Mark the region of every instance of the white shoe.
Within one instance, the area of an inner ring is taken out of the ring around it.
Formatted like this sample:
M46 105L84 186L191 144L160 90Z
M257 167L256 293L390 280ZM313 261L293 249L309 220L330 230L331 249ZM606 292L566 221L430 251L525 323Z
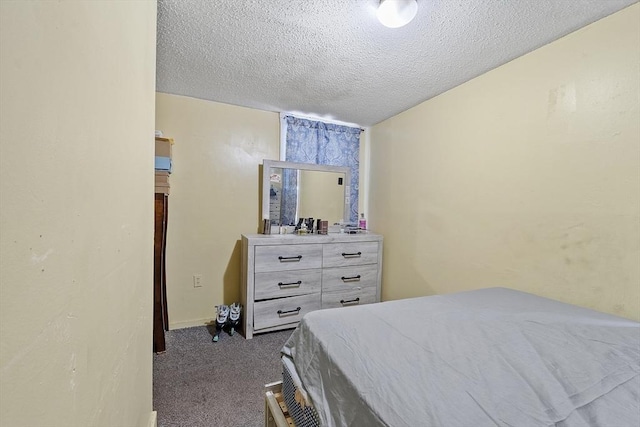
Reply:
M229 306L225 305L216 306L217 315L216 316L216 330L215 334L212 339L213 342L217 342L219 339L219 334L220 332L226 324L228 319L229 313Z
M216 320L218 324L223 325L225 324L228 318L229 314L229 306L225 305L218 305L220 306L216 306L217 314L217 318Z
M229 317L227 321L230 335L233 335L237 326L239 322L241 311L241 307L239 303L232 303L229 308Z

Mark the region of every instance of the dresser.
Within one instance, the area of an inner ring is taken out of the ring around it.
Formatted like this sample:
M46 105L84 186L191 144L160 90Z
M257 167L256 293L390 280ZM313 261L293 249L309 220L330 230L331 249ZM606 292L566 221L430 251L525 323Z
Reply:
M242 295L244 336L250 340L254 334L290 328L294 328L306 313L316 310L366 304L380 301L383 239L381 235L369 233L365 234L293 235L270 235L254 234L242 235Z

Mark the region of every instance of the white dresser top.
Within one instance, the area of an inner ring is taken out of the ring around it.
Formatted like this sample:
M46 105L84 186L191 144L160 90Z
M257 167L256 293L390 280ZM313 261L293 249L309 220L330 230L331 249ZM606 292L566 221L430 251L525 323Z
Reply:
M267 235L261 234L243 234L241 239L247 240L249 245L267 245L290 244L328 243L344 243L370 241L383 241L382 235L377 234L370 232L357 234L335 233L325 235L311 234L304 235L288 234L271 234Z

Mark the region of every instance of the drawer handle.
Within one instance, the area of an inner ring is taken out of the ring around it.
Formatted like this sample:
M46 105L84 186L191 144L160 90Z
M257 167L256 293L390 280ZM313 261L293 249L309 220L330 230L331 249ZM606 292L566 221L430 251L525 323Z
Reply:
M287 283L279 282L278 285L280 287L299 287L302 283L302 281L300 280L296 282Z
M296 262L300 261L302 257L302 255L297 255L299 256L286 257L280 256L277 258L281 261L279 262L292 262L290 261Z
M361 257L362 253L360 252L356 252L358 253L342 253L341 255L346 258L357 258Z
M277 311L277 313L280 317L285 316L292 315L296 315L300 313L301 307L297 307L296 309L286 311L280 310Z
M361 275L357 275L357 276L348 277L342 276L341 279L344 282L360 281Z
M340 300L340 303L343 305L355 305L359 304L360 299L359 297L351 300Z

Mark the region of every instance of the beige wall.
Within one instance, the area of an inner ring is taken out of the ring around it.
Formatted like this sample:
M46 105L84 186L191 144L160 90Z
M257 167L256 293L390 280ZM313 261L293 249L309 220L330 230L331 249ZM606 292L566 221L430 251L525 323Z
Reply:
M497 286L511 287L640 320L640 131L639 92L640 59L640 6L636 4L503 66L373 127L371 138L370 226L385 236L383 295L384 300Z
M152 416L152 308L153 156L156 2L1 2L0 7L0 129L0 291L0 426L147 426Z
M167 294L170 328L176 328L203 324L215 317L215 305L240 301L240 236L244 233L257 233L261 215L259 209L259 167L264 159L277 159L279 150L279 114L173 95L156 93L156 129L162 130L165 136L174 138L173 155L174 170L170 178L169 215L167 243ZM202 288L193 288L193 274L202 274Z

